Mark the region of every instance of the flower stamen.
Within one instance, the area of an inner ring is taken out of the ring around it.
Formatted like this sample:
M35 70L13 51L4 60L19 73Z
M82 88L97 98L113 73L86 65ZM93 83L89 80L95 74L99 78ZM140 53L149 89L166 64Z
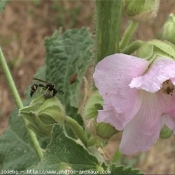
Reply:
M170 94L172 96L174 92L174 86L172 82L170 81L172 80L165 80L167 81L163 82L161 90L162 92L168 94L169 95Z

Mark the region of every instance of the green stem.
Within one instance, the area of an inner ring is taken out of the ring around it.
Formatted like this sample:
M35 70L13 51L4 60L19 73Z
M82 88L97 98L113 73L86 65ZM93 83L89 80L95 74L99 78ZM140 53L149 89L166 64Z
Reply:
M122 6L122 5L122 0L96 0L96 13L97 11L96 18L96 64L100 61L105 57L114 53L119 52L120 29L121 20Z
M27 127L26 126L28 133L29 135L31 140L36 153L37 153L38 156L41 161L43 157L43 153L38 141L34 132ZM25 125L25 127L27 123L27 121L23 118Z
M132 21L130 21L129 25L125 32L121 42L120 45L120 49L122 50L123 49L129 44L132 37L137 28L138 24L138 22Z
M18 92L17 90L14 82L9 69L4 56L2 51L0 47L0 64L4 73L5 76L8 84L10 88L10 90L12 94L16 104L19 109L23 108L23 105ZM33 144L35 150L40 160L42 159L43 155L43 154L37 139L33 131L32 131L28 128L26 126L28 133ZM23 120L25 124L25 127L27 124L27 123L26 119L23 118Z
M87 138L83 129L78 123L78 122L71 118L72 117L66 116L66 123L65 124L69 126L70 128L71 126L71 128L79 139L80 139L85 146L87 146L88 139Z
M0 64L4 73L5 76L10 89L14 98L15 102L19 109L23 107L23 104L22 103L19 95L13 80L9 69L3 54L1 48L0 49Z
M126 47L122 50L120 51L125 54L129 54L130 55L131 54L140 48L144 42L140 40L136 40L138 41L135 41Z

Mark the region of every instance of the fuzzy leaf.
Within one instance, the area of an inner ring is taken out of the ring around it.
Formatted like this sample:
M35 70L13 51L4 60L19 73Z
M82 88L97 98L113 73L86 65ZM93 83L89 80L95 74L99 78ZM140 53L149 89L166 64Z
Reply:
M50 170L54 171L65 170L77 170L75 171L84 170L95 170L98 166L98 162L96 158L88 152L85 148L69 137L66 136L64 131L62 127L55 125L53 129L52 138L47 148L42 161L36 166L32 167L33 170Z
M45 42L46 50L47 54L46 59L47 68L46 73L46 79L54 83L58 89L64 91L64 95L59 95L59 98L66 107L66 109L70 109L71 106L77 108L78 106L80 95L80 91L84 75L89 65L92 61L92 47L93 43L91 35L85 27L81 29L77 29L69 30L62 34L61 30L54 33L54 35L49 38L46 38Z
M22 120L18 115L18 111L17 109L11 114L10 119L10 123L9 121L10 126L0 138L0 158L1 168L4 170L16 170L21 171L19 170L24 170L28 167L37 163L38 162L38 158L35 152L31 146L30 143L27 132L24 126L24 124Z
M139 171L141 170L137 169L132 169L131 167L117 166L113 164L111 167L111 174L115 174L118 175L116 174L123 175L143 175L145 174Z

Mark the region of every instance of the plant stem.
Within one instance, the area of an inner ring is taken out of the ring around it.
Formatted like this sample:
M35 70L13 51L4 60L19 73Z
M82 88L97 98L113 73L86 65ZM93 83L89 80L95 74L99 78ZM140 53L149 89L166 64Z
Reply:
M132 21L130 21L129 25L125 32L121 42L120 45L120 49L122 50L123 49L129 44L132 37L137 28L138 24L138 22Z
M38 156L40 161L41 159L42 161L43 155L43 153L38 141L34 132L28 128L26 126L28 133L29 135L31 140L36 153ZM27 123L27 121L23 118L25 125L25 127Z
M138 41L135 41L126 47L122 50L120 51L125 54L129 54L130 55L131 54L141 47L141 46L144 42L140 40L136 40Z
M100 61L105 57L114 53L119 52L119 48L120 30L121 19L122 5L122 0L96 0L96 13L97 11L96 18L96 64Z
M5 77L10 88L10 90L12 94L16 104L19 109L23 108L23 105L18 92L17 90L14 82L9 69L4 56L2 51L0 47L0 64L4 73ZM35 150L40 160L42 159L43 155L43 154L37 139L33 131L26 127L27 131L28 131L28 133L33 144ZM25 118L23 118L23 119L25 126L27 125L27 122Z
M9 69L3 54L1 48L0 49L0 64L4 73L5 77L10 88L12 94L14 98L15 102L19 109L23 107L23 104L22 103L19 95L13 80Z
M66 116L66 123L65 124L69 126L70 128L71 126L71 128L79 139L80 139L85 146L87 146L88 139L87 138L83 129L78 123L78 122L71 118L72 117Z

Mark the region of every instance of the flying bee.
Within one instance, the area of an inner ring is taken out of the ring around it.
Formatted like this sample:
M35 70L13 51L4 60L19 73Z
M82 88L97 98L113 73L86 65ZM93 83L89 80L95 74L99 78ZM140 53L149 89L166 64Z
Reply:
M64 94L64 92L58 89L56 89L54 84L50 82L45 81L34 77L33 79L43 83L45 83L45 85L41 84L34 84L31 86L30 93L31 98L33 94L34 94L38 87L40 87L44 90L48 91L49 93L44 94L45 99L48 99L54 97L56 94L58 92L62 94Z

